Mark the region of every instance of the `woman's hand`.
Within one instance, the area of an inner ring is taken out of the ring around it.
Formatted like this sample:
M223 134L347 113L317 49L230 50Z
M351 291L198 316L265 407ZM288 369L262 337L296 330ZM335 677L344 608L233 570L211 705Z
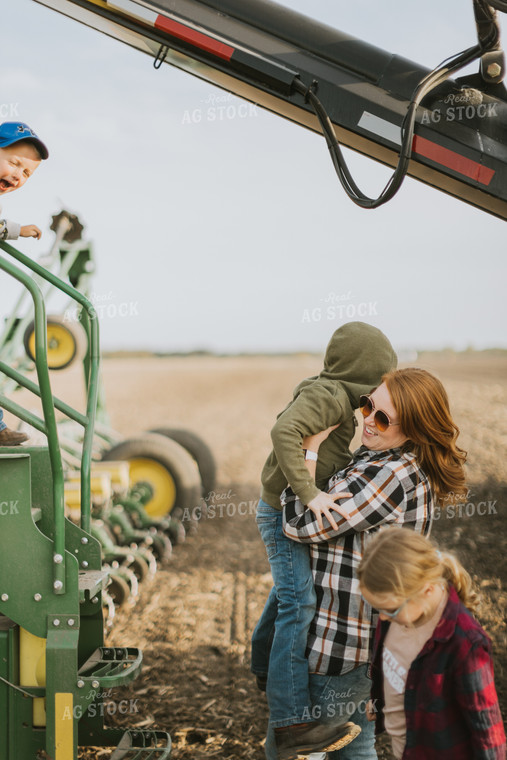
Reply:
M322 442L327 439L331 432L339 427L339 422L338 424L331 426L324 430L318 433L306 436L303 437L303 448L309 450L313 451L317 453Z
M345 519L348 519L348 512L343 508L336 504L334 500L345 498L349 498L353 495L348 492L341 492L332 495L321 491L316 497L309 502L307 506L315 515L320 530L324 529L322 517L324 514L334 531L337 529L337 523L330 510L337 512Z

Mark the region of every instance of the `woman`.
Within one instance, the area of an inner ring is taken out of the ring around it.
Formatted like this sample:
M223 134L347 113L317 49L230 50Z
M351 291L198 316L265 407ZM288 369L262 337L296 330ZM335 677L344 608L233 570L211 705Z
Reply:
M348 519L336 515L336 529L326 518L321 528L311 510L306 510L288 488L284 498L284 531L291 539L310 545L312 570L317 597L317 611L309 631L307 650L309 663L312 704L308 706L308 720L328 721L341 725L350 720L362 728L361 734L347 747L328 756L342 760L372 760L376 758L373 728L364 715L371 684L367 674L375 614L359 593L356 571L367 540L382 524L394 523L423 534L429 534L435 502L446 500L449 494L462 492L465 481L463 467L467 455L455 444L459 432L451 417L447 395L440 381L425 370L409 368L388 373L379 387L360 400L363 417L362 444L349 465L330 479L328 491L340 499L340 508L347 510ZM316 752L326 748L321 746L301 746L298 742L298 726L293 735L281 745L270 727L266 747L267 760L290 760L300 752ZM318 455L319 446L329 433L328 430L305 439L304 446ZM310 460L306 463L310 472L314 475L316 463Z
M494 683L490 640L474 616L478 605L470 576L453 554L441 552L423 536L392 528L381 531L369 542L358 569L361 594L378 611L380 620L376 633L373 660L373 695L377 706L370 719L376 719L377 731L387 730L392 742L393 754L397 760L430 757L435 760L505 760L505 735Z

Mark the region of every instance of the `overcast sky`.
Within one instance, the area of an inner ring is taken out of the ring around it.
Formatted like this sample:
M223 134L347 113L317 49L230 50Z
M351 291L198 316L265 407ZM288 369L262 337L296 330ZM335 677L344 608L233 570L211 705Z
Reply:
M332 331L349 318L364 319L384 330L397 348L507 346L505 281L507 272L506 223L408 178L395 200L375 211L357 209L345 195L334 173L323 138L253 106L241 108L243 101L167 65L155 72L150 58L29 0L5 0L1 23L10 32L3 35L1 117L29 122L47 144L51 154L23 190L3 198L3 214L24 224L37 223L44 231L42 241L22 241L18 247L35 257L51 247L50 217L64 206L81 217L99 266L93 288L100 315L103 348L141 348L165 351L203 349L223 351L322 349ZM471 0L427 0L423 3L369 0L285 0L283 4L382 48L430 67L477 41ZM377 195L391 171L354 155L351 166L366 192ZM3 303L7 313L19 290L2 275Z

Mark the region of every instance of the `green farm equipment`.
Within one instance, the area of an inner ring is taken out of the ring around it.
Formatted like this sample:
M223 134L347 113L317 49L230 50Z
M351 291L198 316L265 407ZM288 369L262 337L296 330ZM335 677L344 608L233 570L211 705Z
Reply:
M136 527L149 530L167 530L173 541L182 533L174 526L175 518L187 509L192 510L204 495L214 490L216 467L213 455L206 443L196 434L183 428L163 427L125 439L110 427L101 381L99 376L95 392L97 401L95 423L91 441L92 459L109 461L123 460L129 462L128 485L139 493L139 485L146 485L140 507L144 512L141 526L138 519ZM55 239L49 252L43 256L34 278L46 301L59 297L58 310L47 318L47 339L48 365L51 370L64 370L75 362L83 362L85 388L89 392L90 370L90 339L91 327L87 310L64 292L68 299L62 302L62 292L46 274L53 274L93 302L92 282L95 271L95 262L92 243L82 238L83 226L77 216L64 210L53 216L51 227L55 234ZM35 348L35 334L32 310L24 307L28 294L24 290L0 335L0 355L5 362L17 368L18 372L29 372L34 368ZM58 421L61 454L66 470L78 469L83 441L83 427L70 416ZM0 377L0 394L9 394L20 385L15 378L7 376Z
M172 740L165 731L111 728L104 726L104 692L132 681L141 670L142 652L132 647L105 647L102 602L111 571L102 562L100 542L93 536L91 476L95 417L99 387L98 317L91 303L78 290L4 242L0 246L7 256L0 256L0 270L21 283L33 300L34 353L37 382L26 378L20 368L0 360L0 371L14 384L30 391L41 399L42 415L27 410L1 392L0 405L42 433L48 444L0 449L0 676L0 759L49 758L53 760L77 760L78 746L116 746L112 759L170 758ZM45 303L39 283L48 283L74 301L86 316L88 347L85 366L87 385L86 411L82 414L52 395L49 377ZM79 454L79 522L72 522L65 516L65 479L56 418L56 409L82 428L82 445Z

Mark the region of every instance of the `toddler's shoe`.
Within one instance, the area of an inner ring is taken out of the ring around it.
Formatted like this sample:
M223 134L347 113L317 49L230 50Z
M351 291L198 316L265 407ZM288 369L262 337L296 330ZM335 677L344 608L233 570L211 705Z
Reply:
M5 428L0 431L0 446L15 446L20 444L28 440L29 436L23 433L14 431L7 428Z

